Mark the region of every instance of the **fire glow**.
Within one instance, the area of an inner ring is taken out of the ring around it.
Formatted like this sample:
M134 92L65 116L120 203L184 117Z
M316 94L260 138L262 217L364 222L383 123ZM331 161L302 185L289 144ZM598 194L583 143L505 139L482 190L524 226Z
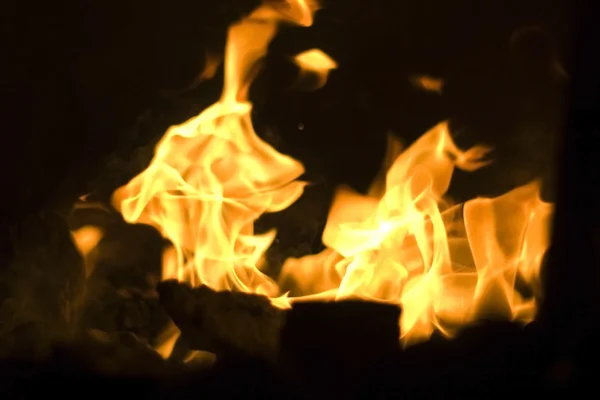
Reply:
M162 279L175 279L220 290L240 291L268 296L277 307L288 308L293 302L311 299L333 300L355 298L398 304L404 308L400 323L403 342L408 343L428 338L435 329L450 337L458 328L471 321L490 315L527 322L535 316L540 266L548 244L553 206L540 200L540 182L534 181L494 199L478 198L456 206L444 198L455 167L469 172L487 166L488 148L479 145L463 152L453 141L446 122L441 122L406 149L391 136L382 169L366 196L341 186L335 195L322 239L327 248L322 253L286 261L277 281L263 273L264 255L277 233L254 234L254 222L264 213L282 211L302 196L306 183L298 180L305 170L299 161L280 153L258 137L252 125L248 90L280 22L310 26L316 5L305 0L267 1L246 18L230 26L225 55L225 77L221 99L188 122L170 128L158 144L151 165L114 194L113 201L127 222L153 224L173 245L164 255ZM298 57L298 66L320 74L323 84L335 63L316 48L311 54L319 57ZM535 294L527 299L514 288L517 281ZM279 288L292 286L304 295L291 298Z

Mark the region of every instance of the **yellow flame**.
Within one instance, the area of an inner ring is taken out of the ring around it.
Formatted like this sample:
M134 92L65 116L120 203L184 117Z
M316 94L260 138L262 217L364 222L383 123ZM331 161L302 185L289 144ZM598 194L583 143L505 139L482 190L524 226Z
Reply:
M331 207L323 237L328 248L320 254L286 261L277 283L261 271L265 252L275 238L275 231L254 235L253 224L264 212L275 212L285 209L301 196L306 183L296 180L305 171L301 163L279 152L258 137L252 125L248 89L280 22L310 25L316 4L298 0L268 0L248 17L230 26L225 54L225 79L220 100L189 121L170 128L157 146L150 166L113 195L114 203L128 222L143 222L154 226L174 245L164 253L163 279L176 279L196 285L203 284L217 290L233 290L268 295L277 307L288 307L291 301L356 297L403 305L401 331L406 343L427 337L435 328L450 336L458 327L485 314L528 321L536 309L533 301L515 291L516 278L536 290L542 256L546 250L552 206L539 199L539 182L533 182L494 199L474 199L463 205L451 205L445 198L455 167L469 172L487 166L491 161L484 159L490 149L480 145L464 151L455 146L445 121L438 124L405 150L390 136L388 152L381 173L365 196L344 187L339 188ZM169 335L160 351L165 356L171 353L177 333ZM303 294L295 299L280 291L280 286ZM304 60L311 65L322 65L317 62Z
M255 134L250 117L251 105L247 100L248 88L258 65L275 33L278 22L298 19L298 23L308 23L307 4L293 0L287 9L277 2L277 8L262 6L247 18L230 26L225 58L225 79L222 97L218 102L184 124L170 128L157 147L155 155L149 167L113 196L127 222L144 222L154 225L173 243L174 249L165 263L165 275L188 281L195 285L202 283L216 289L238 290L276 296L278 289L274 282L259 270L262 256L275 237L275 231L260 235L253 234L253 223L264 212L279 211L289 206L302 194L305 184L296 180L304 171L302 164L292 158L279 153Z
M479 317L493 315L527 322L533 318L535 309L534 298L524 299L515 289L517 274L529 286L536 287L542 258L547 248L552 205L541 201L539 194L540 182L532 182L495 199L474 199L461 206L452 206L443 200L455 167L470 171L486 166L490 162L483 159L490 149L478 145L463 152L453 142L445 123L441 123L425 134L404 152L400 152L400 145L391 141L389 154L399 154L382 178L374 182L369 195L361 195L343 187L337 190L322 238L328 249L319 255L286 260L280 278L280 284L294 287L303 293L320 293L331 298L357 297L403 305L401 330L405 344L426 338L436 329L450 336L462 325Z

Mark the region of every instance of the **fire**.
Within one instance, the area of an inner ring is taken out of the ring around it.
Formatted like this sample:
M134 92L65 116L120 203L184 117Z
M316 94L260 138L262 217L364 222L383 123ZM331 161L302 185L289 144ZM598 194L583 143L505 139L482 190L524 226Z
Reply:
M72 232L73 239L77 248L81 254L85 257L95 248L98 243L102 238L103 234L99 228L93 226L84 226Z
M337 68L337 64L326 54L319 49L310 49L295 56L294 60L297 66L300 67L302 72L309 72L317 76L317 83L315 89L318 89L325 85L330 71Z
M418 75L413 77L409 80L415 87L428 92L434 92L438 94L442 94L444 84L443 80L429 76L425 75Z
M258 137L252 125L248 90L279 24L285 22L310 26L316 3L299 0L268 0L248 17L232 25L229 30L224 62L225 76L222 96L216 103L185 123L170 128L159 143L149 167L113 194L113 202L128 222L146 223L155 226L173 245L164 255L163 279L176 279L218 290L232 290L267 295L277 306L288 307L291 302L314 298L337 299L355 297L403 305L401 331L406 342L426 338L435 328L450 336L460 326L481 316L497 315L512 319L531 320L535 311L534 295L528 297L516 290L518 281L536 292L541 260L547 247L552 205L540 201L538 182L533 182L494 199L474 199L462 205L453 205L445 197L455 168L470 171L487 166L491 161L485 159L490 149L480 145L464 151L455 146L446 122L441 122L404 151L397 140L390 138L388 152L382 171L366 196L340 187L331 208L322 241L329 247L320 254L288 260L283 267L278 283L262 272L265 252L276 236L275 230L261 235L254 234L253 224L263 213L282 211L302 195L306 183L298 180L305 170L300 162L279 152ZM298 63L326 73L337 65L321 51L314 49L297 57ZM161 348L164 358L171 353L174 340L168 339ZM280 288L286 286L298 291L303 296L289 298Z
M74 243L84 260L85 272L86 279L90 276L95 266L93 262L90 258L90 254L96 247L103 237L104 234L102 230L97 227L89 225L86 225L72 232L71 233Z
M260 270L263 255L275 237L275 231L260 235L253 234L253 223L262 213L279 211L289 206L302 194L306 183L295 180L305 171L301 163L277 151L258 137L253 128L250 114L252 107L247 98L249 86L280 22L287 21L308 25L312 22L309 4L301 1L280 2L270 2L259 8L247 18L230 26L225 56L225 82L221 99L196 117L180 125L171 128L157 146L155 156L148 168L114 195L116 202L126 220L144 222L154 225L173 243L173 250L165 255L164 278L175 278L188 281L195 285L204 284L216 289L237 290L274 296L278 293L277 285Z
M434 328L450 336L457 328L478 317L502 316L509 319L532 320L535 309L533 297L526 299L514 289L518 278L530 285L536 285L542 258L548 245L548 236L552 205L542 202L539 197L539 182L533 182L494 199L473 199L462 205L450 205L443 197L447 190L455 167L470 171L486 166L489 162L482 159L489 150L480 145L464 152L458 149L451 138L446 123L441 123L425 134L410 147L397 156L385 175L374 182L369 195L360 195L347 188L340 188L333 202L322 240L329 248L320 255L288 260L282 271L282 280L299 282L299 287L310 288L316 280L327 296L336 298L359 297L371 300L401 304L404 309L400 328L406 343L429 337ZM400 145L391 141L390 154L398 152Z

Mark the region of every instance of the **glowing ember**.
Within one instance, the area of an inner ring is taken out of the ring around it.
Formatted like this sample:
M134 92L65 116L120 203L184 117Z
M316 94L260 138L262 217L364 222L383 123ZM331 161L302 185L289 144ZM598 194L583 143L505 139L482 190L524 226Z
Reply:
M424 339L436 328L448 335L470 320L489 314L526 321L533 317L535 309L534 298L526 299L515 290L516 279L535 289L542 257L548 245L549 224L552 206L541 201L537 181L494 199L474 199L463 205L450 206L444 198L455 167L469 171L484 167L490 162L483 159L490 150L480 145L462 152L454 143L445 122L439 124L404 151L397 141L390 139L388 156L380 177L374 182L368 195L360 195L346 188L339 189L331 208L323 238L328 248L320 254L286 261L279 279L281 285L300 291L305 296L292 298L281 292L278 284L261 271L265 252L276 236L274 231L261 235L254 235L253 224L263 213L284 210L302 195L306 183L296 180L305 171L299 162L278 152L256 135L251 122L248 89L280 21L310 26L315 5L302 0L267 1L248 17L230 27L225 58L225 81L221 99L196 117L180 125L171 127L157 146L154 158L147 169L114 194L114 203L128 222L140 222L154 225L174 246L164 254L163 279L176 279L218 290L234 290L267 295L279 307L288 307L291 301L315 298L336 299L354 297L403 304L401 330L405 341ZM297 57L296 62L326 73L336 64L318 49ZM168 357L178 331L174 331L161 348L161 355ZM441 81L432 86L421 78L427 90L441 90Z

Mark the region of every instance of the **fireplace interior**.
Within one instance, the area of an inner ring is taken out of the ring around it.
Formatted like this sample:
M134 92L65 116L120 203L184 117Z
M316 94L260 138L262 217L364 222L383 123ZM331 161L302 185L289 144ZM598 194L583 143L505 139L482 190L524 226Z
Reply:
M0 288L0 389L7 398L34 398L39 393L65 395L129 393L146 398L197 396L269 398L450 398L467 395L491 397L568 394L595 381L599 329L598 218L596 213L598 84L597 61L593 61L594 4L562 0L419 2L381 0L189 0L65 1L37 5L10 0L6 19L3 121L7 138L2 159L6 194L2 198Z

